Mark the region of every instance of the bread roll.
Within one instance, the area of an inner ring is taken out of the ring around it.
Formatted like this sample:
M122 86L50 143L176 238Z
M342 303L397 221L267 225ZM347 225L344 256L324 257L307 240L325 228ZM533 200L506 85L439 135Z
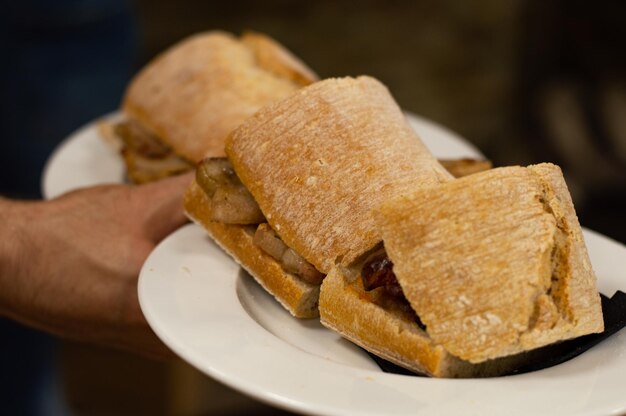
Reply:
M226 152L239 177L255 198L271 226L287 244L323 273L328 273L335 264L348 264L381 241L371 210L384 201L409 192L419 185L435 185L451 178L450 174L439 164L422 143L385 87L372 77L359 77L324 80L301 90L282 101L261 110L232 133L226 141Z
M570 196L559 168L551 163L533 166L498 168L449 182L434 188L424 188L412 194L386 203L378 211L377 217L387 253L394 265L394 271L407 299L426 327L429 337L448 352L464 360L476 363L533 349L555 342L603 330L602 309L593 272Z
M240 39L226 32L212 31L194 35L181 41L160 54L140 71L132 80L127 90L123 101L122 110L127 117L138 122L148 131L173 149L177 155L191 162L197 162L206 156L224 156L224 142L227 135L236 127L262 107L286 97L301 87L317 80L317 76L299 60L279 44L265 35L250 32Z

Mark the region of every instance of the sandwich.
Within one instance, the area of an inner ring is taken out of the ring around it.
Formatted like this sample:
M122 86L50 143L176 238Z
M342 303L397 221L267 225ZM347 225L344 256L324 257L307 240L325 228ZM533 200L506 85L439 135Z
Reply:
M226 141L227 159L209 158L197 165L196 176L185 197L185 211L191 219L204 227L217 243L237 261L294 316L304 318L317 317L320 283L336 264L347 265L380 242L372 211L380 203L414 189L417 184L434 185L452 178L424 146L385 87L372 77L325 79L300 90L285 99L262 109L232 132Z
M384 86L371 77L328 79L301 89L285 99L262 109L232 132L226 140L226 158L206 158L198 166L195 179L184 197L187 216L205 228L211 237L294 316L304 318L320 316L322 324L368 350L414 372L439 377L498 376L522 365L539 346L602 330L602 315L595 280L569 194L559 169L552 164L494 169L456 179L425 148Z
M194 35L181 41L156 57L136 75L127 88L122 104L123 120L112 125L103 125L102 129L107 137L114 136L121 144L121 152L127 168L127 175L132 182L143 183L192 170L197 162L206 157L224 157L224 140L232 130L262 107L291 95L296 90L317 80L315 73L282 46L265 35L249 32L238 38L226 32L213 31Z
M426 186L385 202L375 210L376 224L384 243L348 267L336 267L325 279L321 289L320 303L321 323L362 347L398 365L418 373L439 377L464 377L495 376L507 373L523 364L541 346L603 330L602 309L594 275L571 199L560 169L551 163L532 166L497 168L430 187Z
M338 257L350 261L355 254L375 244L376 236L371 209L377 203L423 182L437 182L450 176L425 148L384 86L371 77L326 80L307 87L280 102L263 109L233 132L226 142L227 158L206 158L197 165L196 176L185 197L185 210L190 219L203 226L216 242L238 262L293 315L300 318L318 317L319 285ZM489 168L488 161L449 161L448 167L480 165L473 170Z

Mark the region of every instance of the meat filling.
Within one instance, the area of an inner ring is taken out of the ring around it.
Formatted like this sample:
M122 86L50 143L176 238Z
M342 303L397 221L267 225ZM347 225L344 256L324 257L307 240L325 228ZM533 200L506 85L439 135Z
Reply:
M193 169L193 164L187 160L177 155L170 147L165 144L155 135L146 130L141 124L133 120L127 120L116 124L113 128L114 133L122 141L123 145L121 152L127 165L129 178L135 183L146 183L183 173Z
M361 274L363 282L363 286L366 291L370 291L379 287L383 287L388 294L395 297L404 297L403 291L399 284L393 271L393 264L383 251L381 251L369 257L367 261L364 263Z
M254 237L254 243L265 252L279 262L284 270L299 277L306 282L315 285L320 285L324 277L315 267L292 249L286 246L280 238L271 227L267 223L259 224Z
M265 222L265 218L253 197L237 176L230 162L224 158L207 158L200 162L196 170L196 181L211 200L211 220L228 224L257 224Z
M114 130L115 134L123 141L125 148L133 152L148 158L163 158L169 155L172 151L170 147L166 145L155 135L151 133L141 126L141 124L133 120L125 120L115 125Z
M361 276L363 287L367 293L382 287L383 294L381 303L385 303L392 302L404 312L411 316L421 329L426 330L425 326L411 307L402 290L393 271L393 264L386 254L384 250L380 250L368 256L363 265L361 271Z
M196 170L196 181L210 199L211 209L211 220L223 223L237 225L254 225L259 224L255 232L253 241L259 248L279 262L282 268L287 272L297 276L307 283L320 285L324 277L314 266L285 244L267 222L254 198L239 179L229 161L225 158L207 158L200 162Z

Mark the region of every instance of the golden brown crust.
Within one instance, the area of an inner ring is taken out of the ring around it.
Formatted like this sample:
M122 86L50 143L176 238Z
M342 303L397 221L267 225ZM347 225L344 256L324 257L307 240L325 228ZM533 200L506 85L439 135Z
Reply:
M394 270L407 298L428 329L430 337L452 354L475 363L528 350L561 340L602 330L602 317L599 298L572 204L560 172L554 165L545 164L530 168L516 167L501 168L476 174L429 189L423 188L409 196L389 202L380 208L377 216L387 252L394 264Z
M568 337L574 337L590 333L601 332L604 328L600 298L597 287L597 280L593 270L573 203L562 173L558 166L548 163L528 166L528 169L539 177L545 192L545 202L546 208L554 216L562 238L566 240L556 260L560 262L559 266L556 272L560 274L560 288L553 285L551 295L559 309L572 324L573 328L563 328L562 331L569 331ZM560 331L561 321L553 330ZM537 338L542 338L546 335L536 334Z
M319 304L321 324L337 332L347 339L388 360L400 365L407 366L413 371L430 375L441 375L441 370L446 354L445 349L435 345L421 329L415 323L389 313L372 302L368 300L364 293L358 291L358 287L349 284L338 269L334 268L325 278L321 288Z
M240 178L253 195L273 228L285 242L321 271L327 273L336 262L348 264L381 241L370 210L383 201L410 191L420 184L433 185L452 177L437 162L417 137L386 88L373 78L361 77L324 80L302 89L281 102L264 108L234 131L227 140L226 152Z
M293 81L302 86L306 86L319 80L318 76L299 59L288 50L269 36L257 32L247 31L241 35L241 41L250 47L254 52L257 64L264 69L279 76Z
M138 121L146 128L154 133L186 159L197 162L206 156L224 156L224 140L233 129L263 106L283 98L300 88L300 84L259 66L253 49L229 33L214 31L194 35L185 39L159 55L139 72L128 87L123 104L123 110L129 117ZM283 59L290 56L285 49L281 49Z
M284 271L276 261L257 247L253 242L253 234L246 230L246 226L231 225L210 221L210 207L209 200L204 192L194 181L187 190L184 200L184 206L187 216L205 229L218 245L228 253L293 315L299 318L312 318L318 316L318 308L319 286L311 285Z

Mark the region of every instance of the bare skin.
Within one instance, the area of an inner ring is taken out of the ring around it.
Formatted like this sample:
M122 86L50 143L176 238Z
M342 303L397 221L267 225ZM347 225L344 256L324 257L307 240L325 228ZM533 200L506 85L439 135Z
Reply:
M0 314L31 326L66 338L131 350L147 356L166 356L170 353L149 328L139 306L137 292L137 278L142 264L156 244L186 221L182 211L182 195L192 176L186 175L142 186L108 185L76 191L47 202L22 202L0 199Z

